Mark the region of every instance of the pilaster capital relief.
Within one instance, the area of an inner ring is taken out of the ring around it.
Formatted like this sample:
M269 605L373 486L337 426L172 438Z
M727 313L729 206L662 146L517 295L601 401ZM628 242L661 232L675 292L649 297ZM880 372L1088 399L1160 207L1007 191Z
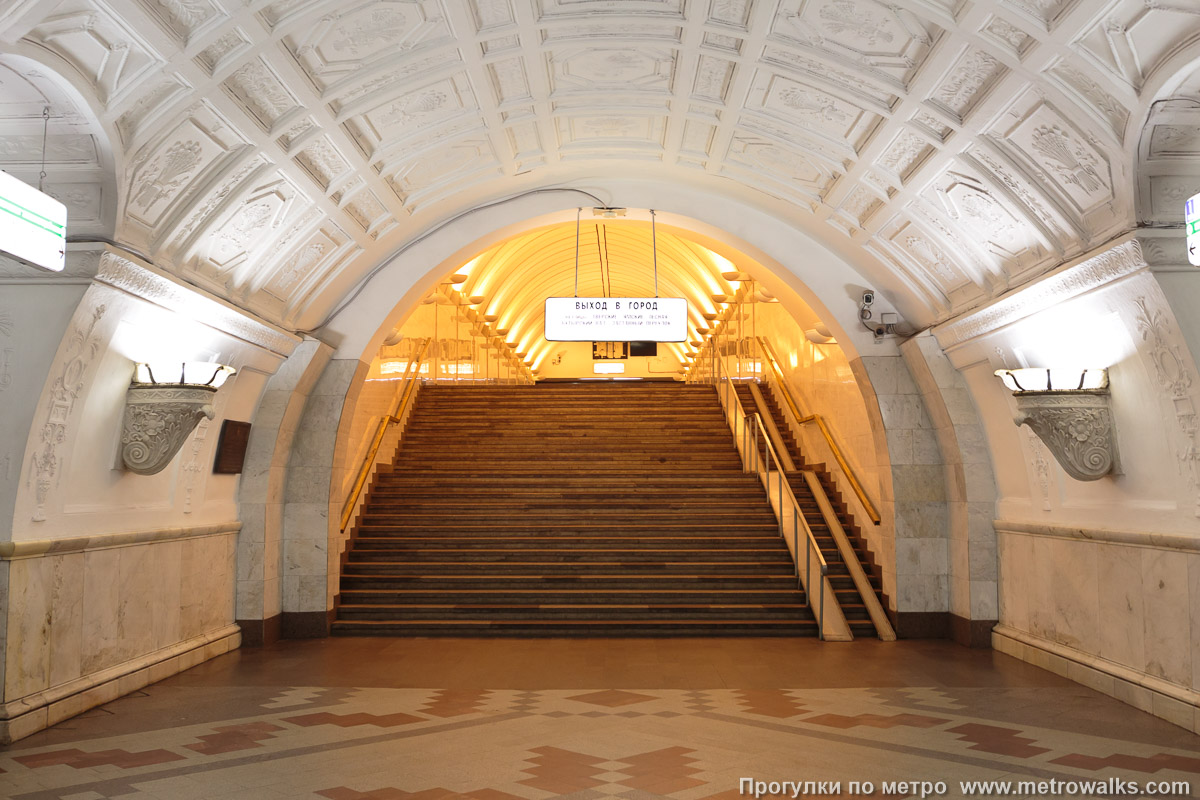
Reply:
M1148 268L1140 240L1135 234L1125 234L1103 248L1055 270L982 307L965 313L933 328L933 333L943 350L950 352L1007 326Z
M188 285L157 269L106 246L101 256L95 282L115 289L193 319L214 329L284 358L288 357L302 338L275 326L250 313L212 295L200 288Z
M54 272L27 265L5 255L0 255L0 285L42 285L46 284L63 285L71 284L82 285L90 284L98 271L101 251L89 245L87 249L76 246L68 249L64 271Z
M121 547L163 543L186 539L235 534L242 529L242 521L234 520L220 523L182 527L169 527L112 533L94 534L56 539L46 539L0 542L0 561L6 561L55 556Z
M1186 247L1186 238L1184 228L1152 228L1140 229L1134 233L1135 239L1141 246L1145 260L1153 272L1188 272L1200 275L1200 270L1189 263Z

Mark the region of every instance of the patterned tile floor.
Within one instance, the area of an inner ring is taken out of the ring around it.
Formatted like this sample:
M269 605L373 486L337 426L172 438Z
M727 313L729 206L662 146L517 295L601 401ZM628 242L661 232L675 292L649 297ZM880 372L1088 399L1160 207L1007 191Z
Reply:
M946 781L950 798L962 796L959 780L1188 782L1200 794L1200 738L1068 681L990 651L972 651L939 641L834 645L780 640L472 641L334 639L238 651L0 750L0 796L22 800L323 798L330 800L566 799L739 798L739 780L839 782L846 798L850 781L871 781L879 798L885 781ZM1009 797L1044 797L1051 791L1016 793Z

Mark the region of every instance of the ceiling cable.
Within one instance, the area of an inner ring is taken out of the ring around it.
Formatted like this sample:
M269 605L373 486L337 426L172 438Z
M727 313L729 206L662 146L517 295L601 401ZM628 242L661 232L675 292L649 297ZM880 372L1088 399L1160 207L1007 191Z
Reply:
M571 193L582 194L603 207L604 203L594 194L585 190L569 187L546 187L525 191L465 210L427 229L420 235L404 244L385 259L379 263L358 280L353 290L340 301L332 310L327 313L320 323L310 329L298 329L295 333L315 336L317 332L329 325L331 321L363 292L367 285L377 274L390 265L401 255L448 226L462 219L475 214L516 200L535 195L555 193Z
M43 136L41 160L41 169L39 175L39 183L38 187L39 191L44 192L44 185L47 174L45 166L46 164L46 159L48 132L48 124L50 117L50 108L47 106L43 108L43 119L44 123L43 130Z
M579 266L580 236L580 221L582 209L581 207L577 209L576 239L575 248L575 267L574 296L578 298Z
M650 211L652 223L652 244L654 271L655 298L659 297L657 269L657 254L656 239L655 212L652 208Z

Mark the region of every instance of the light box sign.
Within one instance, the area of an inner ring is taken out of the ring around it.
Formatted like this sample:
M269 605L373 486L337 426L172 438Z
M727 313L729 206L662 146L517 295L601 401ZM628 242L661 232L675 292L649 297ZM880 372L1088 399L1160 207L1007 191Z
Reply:
M687 300L683 298L641 298L619 297L593 298L575 297L553 298L547 298L545 305L545 338L549 341L623 342L628 341L665 342L682 342L687 340Z
M53 271L63 271L65 264L67 211L65 205L7 173L0 171L0 250L27 264Z
M1189 261L1193 266L1200 266L1200 193L1190 198L1185 205L1185 213L1186 243Z

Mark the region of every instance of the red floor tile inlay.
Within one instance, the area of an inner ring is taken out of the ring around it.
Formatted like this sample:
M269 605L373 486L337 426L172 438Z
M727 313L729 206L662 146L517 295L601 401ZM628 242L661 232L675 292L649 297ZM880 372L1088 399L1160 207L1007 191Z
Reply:
M525 759L536 766L522 770L533 777L519 783L552 792L569 793L608 784L603 780L597 780L593 776L609 771L608 768L596 766L609 760L554 747L547 746L529 750L537 756Z
M130 752L118 749L88 753L74 748L18 757L13 759L31 769L57 765L66 765L77 769L81 769L103 765L111 765L127 769L183 760L185 756L163 749L138 752Z
M289 722L304 727L310 727L320 725L334 725L344 728L369 725L384 728L389 728L417 722L426 721L422 718L403 713L396 713L385 715L377 715L364 713L342 714L336 714L327 712L309 714L285 718L281 721Z
M442 718L477 713L483 711L482 702L491 694L491 690L457 689L438 690L428 703L418 710L423 713Z
M1122 754L1116 754L1103 758L1089 756L1081 754L1072 754L1054 759L1050 763L1096 771L1106 767L1110 767L1146 773L1154 773L1164 769L1200 774L1200 759L1164 753L1160 753L1149 757L1141 757Z
M975 723L969 723L948 729L950 733L958 734L960 739L973 743L969 749L1022 758L1029 758L1042 753L1049 752L1050 749L1031 745L1036 740L1019 736L1021 730Z
M204 735L197 737L204 743L185 745L185 747L205 755L214 755L262 747L261 741L275 738L274 732L285 730L285 728L266 722L256 722L215 728L216 733Z
M691 766L698 760L689 756L694 750L677 746L618 759L631 766L616 770L631 776L626 780L619 781L620 784L636 789L657 794L668 794L703 785L708 782L690 777L702 771Z
M863 714L852 716L846 716L834 714L826 714L808 718L804 722L842 729L863 726L885 729L902 726L909 727L927 728L951 722L949 719L931 717L915 714L901 713L895 715L887 716L872 714Z
M736 692L746 712L763 716L769 716L782 719L797 716L807 712L807 708L790 695L787 690L775 689L747 690Z

